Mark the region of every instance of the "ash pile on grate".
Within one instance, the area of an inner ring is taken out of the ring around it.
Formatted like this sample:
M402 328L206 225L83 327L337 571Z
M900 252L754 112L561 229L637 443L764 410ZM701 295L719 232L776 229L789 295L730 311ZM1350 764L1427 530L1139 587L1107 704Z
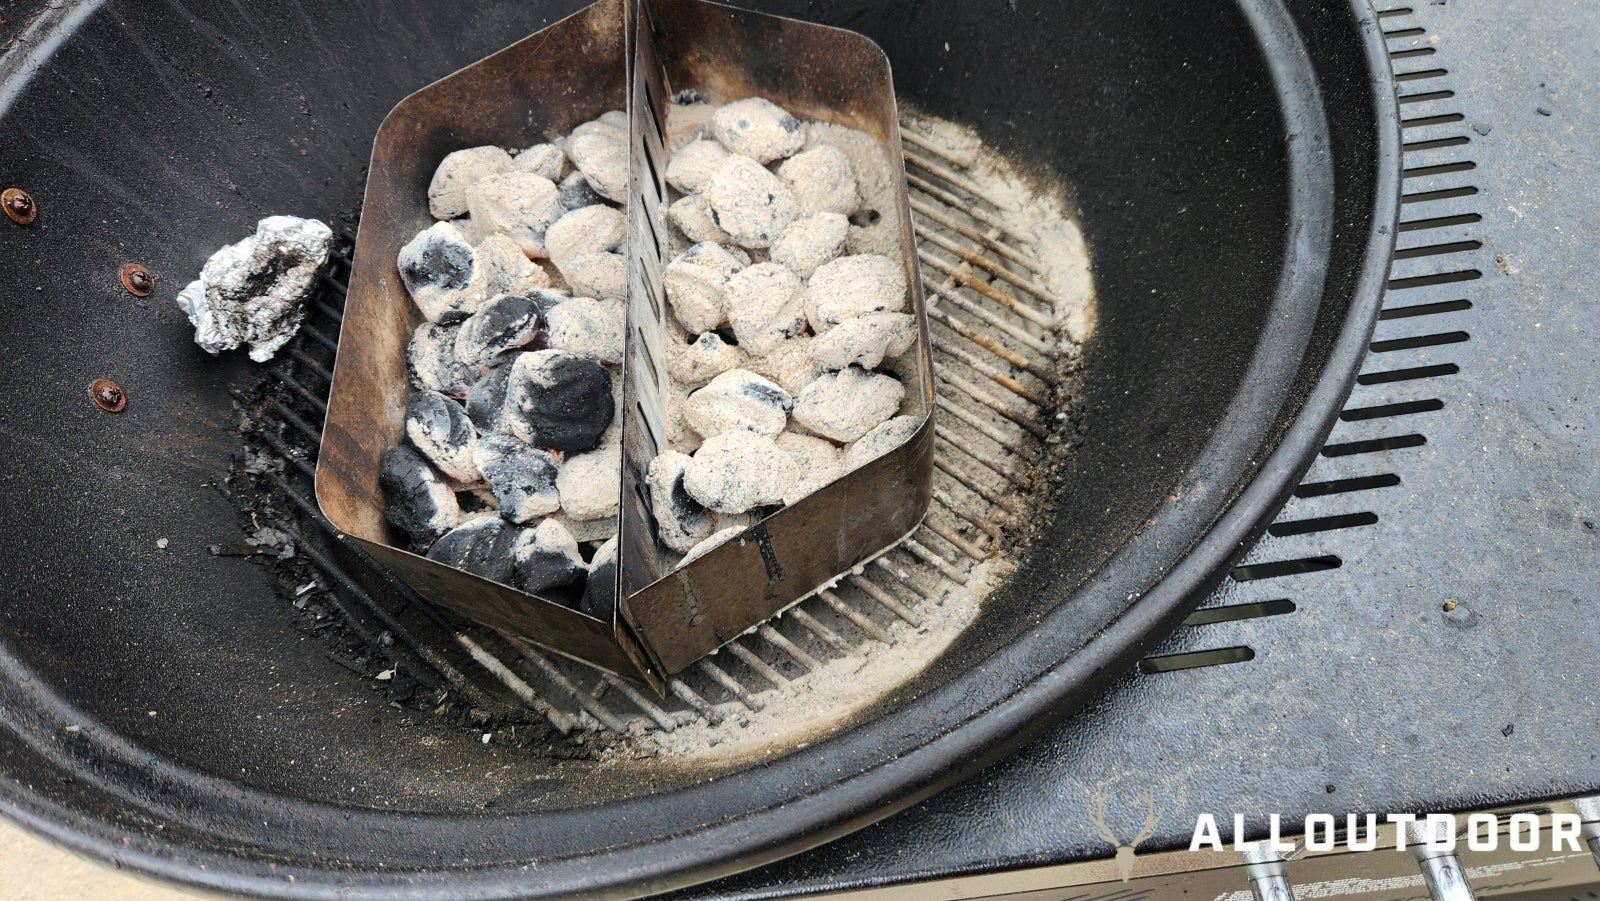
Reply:
M621 472L619 415L626 273L627 120L614 110L552 142L514 151L482 146L452 153L441 162L428 191L434 223L401 249L400 278L425 318L408 348L413 395L406 412L406 442L385 454L382 473L390 522L435 560L608 619L615 604L610 592ZM905 278L891 167L882 149L868 135L835 125L803 122L759 97L713 107L689 92L671 106L669 263L663 281L671 312L668 362L669 449L650 464L647 478L659 541L686 561L909 438L918 426L897 371L919 335Z

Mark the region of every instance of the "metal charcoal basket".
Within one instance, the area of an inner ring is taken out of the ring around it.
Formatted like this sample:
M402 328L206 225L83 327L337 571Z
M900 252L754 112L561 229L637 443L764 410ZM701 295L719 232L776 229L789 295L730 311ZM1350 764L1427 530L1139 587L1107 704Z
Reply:
M902 165L894 95L887 57L872 41L851 32L694 0L603 0L405 98L384 120L375 142L316 478L317 499L328 518L430 600L550 650L647 683L662 693L666 678L893 545L919 524L931 499L933 388L929 344ZM422 318L400 281L396 260L400 247L430 222L426 189L438 161L454 150L478 145L523 146L544 141L619 106L627 109L631 126L626 350L623 364L622 479L615 614L609 622L402 550L391 539L379 477L382 452L403 440L408 385L405 345ZM648 464L662 449L667 322L661 278L666 253L665 118L670 85L693 86L714 103L761 95L804 118L850 126L878 140L900 185L892 215L896 218L912 311L918 319L918 342L898 367L910 411L923 420L910 440L751 527L677 570L657 540L644 478Z

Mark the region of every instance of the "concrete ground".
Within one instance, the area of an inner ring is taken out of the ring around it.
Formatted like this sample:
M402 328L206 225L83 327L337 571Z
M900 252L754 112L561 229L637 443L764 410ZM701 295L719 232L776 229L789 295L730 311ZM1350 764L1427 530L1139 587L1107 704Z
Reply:
M45 841L4 820L0 820L0 879L6 901L80 901L91 898L101 901L222 901L224 896L173 888L77 856Z

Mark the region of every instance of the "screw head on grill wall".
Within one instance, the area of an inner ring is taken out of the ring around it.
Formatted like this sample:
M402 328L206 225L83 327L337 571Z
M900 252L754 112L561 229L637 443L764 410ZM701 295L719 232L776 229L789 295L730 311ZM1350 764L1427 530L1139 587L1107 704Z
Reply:
M101 378L95 381L89 386L89 393L95 404L108 413L121 413L127 406L127 397L125 391L118 383L110 379Z
M38 215L38 206L36 202L28 192L20 188L10 187L0 193L0 207L11 220L20 225L30 225Z
M148 268L138 263L130 263L123 266L120 272L120 279L123 286L129 293L137 297L146 297L152 293L156 284L155 277Z

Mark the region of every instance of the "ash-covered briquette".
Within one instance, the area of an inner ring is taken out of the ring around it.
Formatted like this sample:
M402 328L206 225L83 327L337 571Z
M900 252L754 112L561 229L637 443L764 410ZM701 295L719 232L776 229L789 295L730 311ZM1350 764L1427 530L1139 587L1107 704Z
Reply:
M830 442L821 438L790 432L785 432L776 438L777 447L788 455L794 463L796 478L785 490L783 503L790 504L831 483L854 466L847 467L844 463L840 450Z
M731 430L707 439L691 459L685 470L684 487L694 500L719 513L737 514L782 503L785 490L795 477L794 463L777 445L772 438L743 430Z
M408 370L411 383L416 388L437 391L452 397L465 398L477 378L474 368L459 361L454 352L460 326L445 326L425 321L415 329L407 350Z
M850 446L844 458L844 466L850 470L859 468L874 459L902 445L913 436L922 423L920 418L906 415L893 417L873 428Z
M709 206L713 223L742 246L749 248L767 248L799 214L798 203L792 191L776 176L755 160L740 156L730 156L726 163L711 179L703 195Z
M831 213L847 216L861 208L861 201L853 168L844 153L832 146L819 146L804 151L783 162L777 169L777 174L792 191L799 206L800 216L810 216L820 213Z
M583 592L577 607L579 611L605 621L611 621L615 615L616 603L616 583L618 538L614 535L597 549L589 563Z
M727 343L715 331L709 331L689 341L673 340L668 344L667 365L669 376L682 387L692 389L700 387L718 375L733 369L743 368L748 361L748 355L738 346Z
M486 276L477 265L473 246L456 226L448 222L438 222L407 243L399 252L398 267L402 282L418 307L430 322L450 324L464 320L475 311L486 288Z
M482 481L482 475L474 461L477 442L476 431L462 405L440 393L432 391L418 391L408 401L405 418L405 432L410 443L443 474L461 485L470 485Z
M909 313L884 312L866 314L845 320L812 341L808 349L812 357L829 369L842 369L851 366L874 370L887 358L896 357L908 351L915 343L918 336L917 320Z
M522 524L556 512L560 507L560 496L556 485L561 462L551 452L530 445L509 435L489 434L478 440L475 451L474 462L491 489L500 515L512 522Z
M187 285L175 299L195 329L195 343L212 355L248 344L250 360L264 363L295 335L304 317L304 303L333 246L331 229L320 221L287 216L272 216L260 220L253 235L218 250L205 263L198 278Z
M490 362L480 377L471 386L466 396L466 407L469 418L480 433L487 434L499 431L503 422L510 380L517 355L507 355Z
M849 221L844 215L830 212L820 212L794 220L771 246L771 259L786 266L801 278L810 278L818 268L839 256L844 250L849 233Z
M791 114L764 98L754 97L727 103L712 115L712 129L718 141L729 151L765 164L793 155L804 145L804 136L800 122Z
M819 335L847 319L876 312L900 312L908 307L906 276L901 264L885 256L874 254L856 254L836 258L818 268L808 283L805 304L806 314L813 330Z
M778 385L746 370L734 369L716 376L705 386L690 394L684 411L688 424L705 439L733 430L743 430L774 438L787 427L789 414L794 406L794 399Z
M729 279L749 264L749 258L740 251L710 242L701 242L692 246L670 262L663 271L663 286L675 317L686 330L695 335L713 331L726 323L728 314L727 284Z
M705 242L730 246L735 245L735 239L720 227L704 194L695 194L680 198L668 207L668 221L691 242Z
M615 415L611 375L600 362L590 358L555 350L542 350L519 355L512 367L501 426L511 434L531 444L570 453L581 453L596 447Z
M459 505L454 492L441 475L414 449L405 445L398 445L386 451L381 459L380 484L388 499L385 517L390 524L405 534L416 547L427 547L456 526L460 517Z
M501 584L512 584L514 572L513 551L525 531L492 514L481 514L456 527L432 545L426 554L428 558Z
M669 450L657 456L648 466L646 482L650 492L651 510L655 520L657 537L668 547L683 554L715 531L716 519L706 507L689 494L684 485L684 475L692 460L687 454Z
M468 212L467 189L482 179L504 171L512 165L512 156L505 150L495 146L480 146L452 152L443 159L435 171L428 189L429 210L436 219L447 220L463 216Z
M479 240L474 249L477 264L483 268L485 276L485 293L491 297L500 294L523 294L550 287L552 282L549 274L539 265L530 260L516 241L504 234L493 234Z
M546 235L546 246L552 263L565 274L574 259L587 254L618 251L626 240L626 219L622 212L601 202L597 199L596 203L571 210L560 217L550 228Z
M806 329L807 321L804 309L804 287L801 279L781 263L763 262L745 268L730 277L725 287L729 323L740 346L752 354L763 355L777 348L782 342L800 335Z
M550 308L547 315L548 329L547 340L550 348L590 357L605 363L621 364L624 351L626 311L621 299L604 300L585 297L571 297Z
M530 172L509 171L494 174L477 181L466 192L470 216L475 228L481 231L502 234L514 240L529 258L538 258L546 255L544 241L547 230L564 213L556 185L548 179Z
M793 413L795 421L813 433L840 442L855 441L897 412L904 397L904 389L900 382L891 376L867 371L857 367L850 367L835 373L825 374L803 389L796 401Z
M592 189L603 198L618 203L625 201L628 184L627 125L603 127L601 121L597 120L575 129L566 146L567 154ZM590 126L598 126L590 130L585 130Z
M714 140L698 139L673 152L666 168L664 177L671 186L685 194L695 194L704 190L709 184L711 179L725 163L729 155L728 151Z
M529 295L502 295L489 299L470 317L463 322L457 331L454 351L456 359L464 364L476 366L486 365L498 355L520 348L533 349L534 343L545 335L545 311L549 305L543 298Z
M557 483L562 510L570 517L579 521L591 521L615 518L619 508L621 480L621 442L611 442L587 453L570 455L560 468Z
M573 294L586 297L622 301L625 297L625 288L627 280L627 264L623 254L612 252L596 252L577 255L561 270L566 279Z
M559 184L567 167L567 161L563 148L547 143L532 146L516 153L509 166L510 170L529 172L537 175Z
M740 535L744 530L745 526L733 526L718 531L697 544L689 550L679 562L677 568L683 568L717 547Z
M542 595L557 589L577 585L586 577L587 569L581 557L577 543L570 531L555 519L546 519L533 528L519 530L510 554L506 558L513 568L514 587L530 594Z
M749 358L746 368L779 385L792 396L796 395L825 371L809 353L810 346L816 339L810 336L801 336L782 343L779 347L763 356Z

